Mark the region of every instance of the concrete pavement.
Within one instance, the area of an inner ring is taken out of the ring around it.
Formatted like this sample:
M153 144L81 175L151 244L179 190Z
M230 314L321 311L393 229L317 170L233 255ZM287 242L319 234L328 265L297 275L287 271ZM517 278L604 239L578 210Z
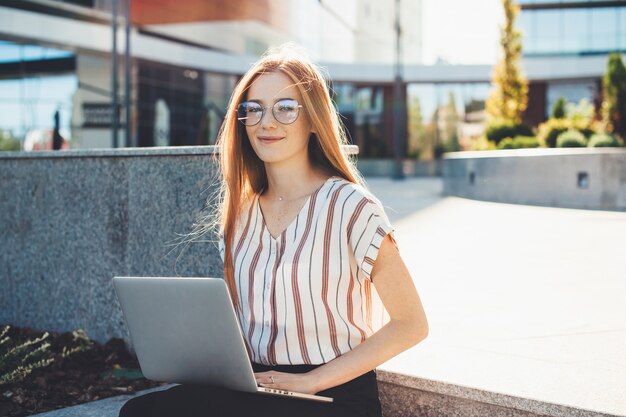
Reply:
M439 179L410 179L399 181L377 178L367 178L370 189L383 203L394 226L402 255L413 277L429 319L430 335L424 342L384 364L381 369L472 388L592 411L586 414L626 415L626 212L591 211L502 204L439 196L443 185Z

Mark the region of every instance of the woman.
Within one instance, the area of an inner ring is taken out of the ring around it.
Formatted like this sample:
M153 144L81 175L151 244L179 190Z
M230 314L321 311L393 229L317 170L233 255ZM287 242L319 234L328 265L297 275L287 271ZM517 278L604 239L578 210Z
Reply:
M265 387L334 397L331 404L231 391L223 388L200 386L179 386L163 392L142 396L128 402L119 415L291 416L381 416L374 368L425 338L429 330L421 302L391 234L393 230L379 201L366 190L354 166L341 151L340 145L347 143L323 77L312 63L284 48L264 57L247 72L234 90L219 138L221 170L223 177L220 210L220 253L224 262L224 274L239 320L258 384Z

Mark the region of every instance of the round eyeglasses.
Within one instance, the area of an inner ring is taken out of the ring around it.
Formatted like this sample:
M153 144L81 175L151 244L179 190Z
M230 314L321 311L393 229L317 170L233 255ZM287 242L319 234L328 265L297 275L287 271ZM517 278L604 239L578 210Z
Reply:
M298 101L291 99L280 99L271 107L273 116L279 123L287 125L294 123L298 118L300 110L303 106L298 103ZM270 106L265 107L256 102L243 102L237 106L237 119L246 126L253 126L259 123L262 119L265 112Z

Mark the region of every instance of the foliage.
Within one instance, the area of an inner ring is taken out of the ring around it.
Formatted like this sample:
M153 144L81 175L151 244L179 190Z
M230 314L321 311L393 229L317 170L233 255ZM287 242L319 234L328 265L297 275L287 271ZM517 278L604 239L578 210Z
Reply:
M560 134L557 138L556 145L559 148L584 147L586 146L587 141L584 135L580 131L572 129L570 129Z
M622 146L621 141L614 135L609 134L605 133L599 133L591 136L588 143L587 147L618 147Z
M450 91L448 104L443 107L440 111L441 129L441 141L444 152L452 152L459 151L460 147L458 135L459 123L459 116L456 107L455 95Z
M502 149L515 149L513 141L513 138L507 137L498 143L497 148L497 149L501 150Z
M511 121L501 120L496 120L489 123L486 129L486 135L488 139L498 145L500 141L506 138L512 138L518 136L532 136L533 134L532 130L529 126Z
M28 339L24 341L16 340L9 336L10 326L6 325L0 332L0 385L18 382L22 380L35 369L50 365L54 360L49 350L50 344L44 341L49 337L48 331L40 337L33 339ZM66 357L72 354L85 350L91 346L93 342L88 338L83 330L79 329L72 332L75 346L64 346L60 357Z
M560 119L565 118L566 114L566 107L567 103L566 99L562 96L561 95L553 105L551 112L551 117L556 119Z
M538 128L538 138L541 145L549 147L557 147L557 137L561 134L571 129L579 131L587 139L597 131L599 130L598 122L594 120L594 107L587 99L583 99L578 103L566 103L566 114L564 118L550 118L545 122L540 124Z
M412 96L409 101L407 110L408 120L408 141L407 145L408 153L407 151L408 156L418 159L424 144L424 126L422 118L421 104L418 96Z
M607 71L603 80L603 94L602 113L604 125L604 129L609 133L615 133L626 138L626 69L620 53L612 53L609 57Z
M471 146L470 150L475 151L495 150L496 149L496 145L485 136L484 135L478 137L471 142Z
M594 106L589 100L585 99L581 99L578 104L572 103L568 103L566 107L567 108L566 115L567 119L571 121L575 125L582 127L586 130L590 130L591 131L590 127L592 123L594 115Z
M532 136L517 136L513 138L506 138L499 143L497 147L499 149L512 149L531 148L535 148L539 147L539 143L536 137Z
M575 122L569 119L554 119L552 118L539 125L537 135L540 145L553 148L557 146L557 137L561 134L571 129L577 130L587 137L594 133L591 123L581 122Z
M516 17L519 11L519 7L514 0L502 0L505 17L505 22L501 30L500 44L502 49L502 57L495 67L492 80L494 87L486 103L486 111L492 119L500 119L520 123L527 104L528 84L526 79L521 73L519 66L522 49L522 41L520 32L514 26Z
M4 131L0 131L0 151L17 151L21 150L21 145L19 140L14 137L8 132Z
M42 337L17 343L12 343L11 338L7 335L11 326L5 326L0 333L0 385L22 380L26 376L34 369L49 365L52 361L47 352L50 345L48 343L42 342L50 335L46 332Z
M550 119L545 122L540 124L538 128L538 136L539 142L543 144L544 146L552 148L556 147L556 141L558 136L569 129L571 124L568 120L564 119Z

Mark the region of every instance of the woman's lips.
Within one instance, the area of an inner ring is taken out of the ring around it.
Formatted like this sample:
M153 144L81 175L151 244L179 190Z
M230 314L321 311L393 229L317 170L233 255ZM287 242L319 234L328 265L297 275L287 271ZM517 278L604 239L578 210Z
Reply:
M257 139L264 143L274 143L284 139L284 137L272 136L257 136Z

